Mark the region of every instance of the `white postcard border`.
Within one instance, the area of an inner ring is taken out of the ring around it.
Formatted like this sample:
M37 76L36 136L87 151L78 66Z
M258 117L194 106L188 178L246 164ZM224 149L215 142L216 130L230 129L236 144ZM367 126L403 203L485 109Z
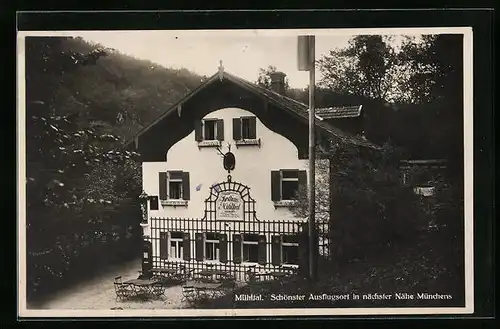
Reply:
M456 307L428 308L424 307L378 308L342 308L232 309L172 309L150 310L45 310L27 309L26 300L26 247L24 229L26 222L26 177L25 154L26 150L25 139L25 48L24 39L28 36L68 36L86 34L116 32L111 30L101 31L17 31L17 118L18 202L18 313L20 317L184 317L224 317L257 316L271 317L280 316L320 316L373 315L399 315L470 314L474 312L474 273L473 188L473 33L471 27L448 27L446 28L433 28L323 29L261 30L144 30L120 31L122 33L171 33L177 35L203 34L216 36L222 33L231 35L280 36L288 35L293 36L306 34L325 35L348 35L371 34L399 35L424 34L463 34L464 122L464 157L465 265L465 307Z

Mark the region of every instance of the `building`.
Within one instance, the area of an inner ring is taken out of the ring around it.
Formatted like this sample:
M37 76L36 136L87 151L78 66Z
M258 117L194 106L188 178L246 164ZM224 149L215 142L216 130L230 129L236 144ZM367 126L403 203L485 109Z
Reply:
M265 89L224 71L222 65L217 73L138 133L129 146L141 154L144 197L144 219L142 224L145 243L144 265L156 268L172 267L182 264L190 269L199 270L210 268L234 272L240 280L244 280L246 271L253 267L258 271L296 271L300 264L306 264L307 238L303 233L307 219L294 216L290 209L299 186L307 186L308 154L308 106L284 96L284 74L275 74L272 78L272 90ZM375 147L365 139L351 132L345 132L327 122L334 117L336 111L325 109L316 117L318 143L333 138L362 147ZM358 117L362 107L356 106L348 115ZM223 156L229 152L233 156L225 157L228 170L223 167ZM345 110L337 108L338 114Z
M413 187L414 192L418 195L424 196L425 197L435 195L435 184L446 175L447 163L446 159L414 159L412 160L403 160L400 164L402 175L403 184Z

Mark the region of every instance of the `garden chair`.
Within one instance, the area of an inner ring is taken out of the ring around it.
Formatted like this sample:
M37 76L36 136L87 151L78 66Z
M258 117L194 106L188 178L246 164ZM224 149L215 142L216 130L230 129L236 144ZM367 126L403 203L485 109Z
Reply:
M158 297L162 296L165 292L166 286L162 283L164 282L158 282L151 287L151 291L152 295L158 298Z
M121 276L117 276L114 280L114 284L116 296L117 301L118 300L123 300L129 298L130 298L133 293L133 291L129 285L125 284L122 282L122 278Z
M182 297L181 301L186 301L190 303L194 301L198 297L197 294L196 288L193 286L182 286Z

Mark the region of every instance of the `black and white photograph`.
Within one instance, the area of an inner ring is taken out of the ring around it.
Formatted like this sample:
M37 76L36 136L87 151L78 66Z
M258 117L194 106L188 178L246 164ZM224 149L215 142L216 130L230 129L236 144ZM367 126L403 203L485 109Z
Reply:
M18 289L20 316L122 317L153 316L167 317L324 315L473 314L472 83L472 28L432 28L241 30L148 30L18 31L18 134L19 148Z

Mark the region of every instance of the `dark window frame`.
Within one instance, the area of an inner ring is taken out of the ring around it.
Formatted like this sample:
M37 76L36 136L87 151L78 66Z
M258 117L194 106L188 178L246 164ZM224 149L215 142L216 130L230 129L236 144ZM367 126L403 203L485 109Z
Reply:
M220 261L220 239L217 233L211 232L206 232L205 236L204 247L204 260L213 261ZM213 250L215 253L214 257L210 257L210 258L207 256L208 252L208 244L210 244L213 246Z
M203 140L206 141L214 141L218 140L217 137L217 128L218 130L217 123L218 119L216 118L209 118L201 120L203 123L202 128L202 132ZM213 124L213 138L207 138L207 123Z
M256 234L243 234L242 239L242 262L247 263L258 263L259 261L259 236ZM255 260L249 258L253 257L251 256L255 256Z
M280 170L280 187L281 193L280 193L282 202L283 201L291 201L296 200L296 195L299 189L299 174L298 170L288 170L284 169L286 170ZM294 192L289 194L287 190L286 195L286 197L284 197L285 193L284 192L284 182L292 182L297 185L294 189ZM286 173L293 173L297 176L295 177L284 177Z
M168 200L183 200L184 192L183 183L183 179L182 177L178 178L171 178L171 173L173 172L167 172L167 192ZM171 184L173 183L179 185L178 190L179 190L179 194L177 198L171 196Z

